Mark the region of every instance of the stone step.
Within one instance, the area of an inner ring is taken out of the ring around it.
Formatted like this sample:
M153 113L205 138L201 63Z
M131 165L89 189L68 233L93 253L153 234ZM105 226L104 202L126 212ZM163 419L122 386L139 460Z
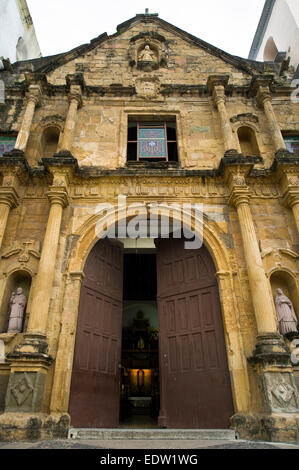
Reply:
M140 429L128 429L124 428L108 429L101 428L96 429L84 428L70 428L68 437L71 439L80 439L89 440L93 439L102 440L111 440L115 439L120 440L124 439L129 440L133 439L138 440L160 440L164 439L171 440L233 440L236 438L235 431L231 429Z

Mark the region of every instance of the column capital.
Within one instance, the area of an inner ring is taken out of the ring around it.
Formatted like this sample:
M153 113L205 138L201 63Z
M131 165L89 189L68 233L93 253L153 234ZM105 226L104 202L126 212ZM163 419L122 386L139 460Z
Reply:
M214 95L213 94L215 87L219 87L219 92L222 88L224 93L229 80L229 75L224 75L218 74L220 75L211 75L208 77L207 84L207 89L210 95Z
M64 208L68 206L70 202L70 199L67 191L65 187L51 186L50 190L46 193L52 207L54 204L62 206Z
M258 105L260 108L264 108L265 104L268 103L272 104L272 96L270 91L264 90L259 90L259 91L256 96L256 100Z
M77 102L78 109L79 108L81 107L83 103L82 98L82 94L79 88L79 87L72 86L70 91L68 95L69 104L70 104L74 101Z
M76 74L70 74L66 75L66 82L69 102L71 103L72 99L76 101L79 107L83 106L82 105L82 94L85 87L85 83L83 74L79 73L74 73Z
M6 204L11 209L17 207L19 203L19 197L16 191L13 187L2 186L1 188L0 186L0 204Z
M244 185L245 186L233 186L230 192L228 204L232 206L237 208L240 204L249 204L250 198L250 192L248 186Z
M250 93L252 96L256 96L257 104L262 108L263 108L266 102L272 102L272 96L270 91L270 87L273 81L274 77L273 75L257 75L253 77L253 78L250 85Z
M41 85L37 83L38 84L33 84L29 86L28 92L26 94L26 104L30 103L28 102L32 102L36 105L34 106L39 106L41 103L42 89Z
M284 206L292 208L296 205L299 204L299 186L298 184L297 188L290 188L284 193L283 197L283 201L282 201Z

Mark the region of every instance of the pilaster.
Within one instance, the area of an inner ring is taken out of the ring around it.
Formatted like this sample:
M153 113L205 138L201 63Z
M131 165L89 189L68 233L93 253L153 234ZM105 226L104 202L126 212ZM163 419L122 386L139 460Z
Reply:
M59 150L59 154L64 151L70 152L72 146L74 135L75 128L77 120L77 113L78 109L82 106L82 92L84 85L83 77L82 74L74 74L72 75L67 75L66 80L68 92L69 107L68 112L66 119L62 141Z
M226 106L226 96L225 91L229 78L228 76L217 75L213 75L208 77L207 87L208 91L212 96L214 104L218 111L220 120L220 124L224 143L224 148L225 152L230 151L236 148L236 145L232 131L230 121L227 113Z
M282 149L286 149L284 141L281 130L274 112L272 104L272 95L270 89L271 84L273 80L273 76L255 76L252 81L251 88L254 94L256 94L256 101L258 106L264 110L268 123L269 128L273 142L274 147L276 152Z

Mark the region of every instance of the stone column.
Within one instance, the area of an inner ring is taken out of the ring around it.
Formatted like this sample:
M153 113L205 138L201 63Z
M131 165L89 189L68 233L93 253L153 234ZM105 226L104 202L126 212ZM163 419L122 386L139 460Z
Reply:
M273 440L285 440L285 430L292 427L299 419L299 397L290 360L290 352L277 329L276 314L269 283L265 274L260 253L249 202L250 198L250 191L245 178L252 168L245 157L236 157L235 165L231 161L223 162L225 179L229 185L230 193L229 203L235 207L237 211L242 237L252 301L257 327L257 341L252 356L248 360L255 372L256 386L260 393L261 409L256 410L255 416L238 413L232 417L232 424L237 430L241 438L249 438ZM297 440L299 435L296 429L292 434L292 439Z
M2 176L2 184L0 187L0 250L1 248L6 228L10 210L18 206L19 202L19 194L21 181L25 174L27 169L26 165L24 163L24 158L7 156L2 156L0 160L0 169Z
M18 134L14 149L19 151L25 152L30 132L30 130L35 110L36 106L40 103L41 92L41 88L39 84L33 84L29 86L29 91L27 96L27 100L26 107L22 122L21 127Z
M18 205L18 197L17 193L14 188L2 186L0 189L0 250L1 248L5 232L9 214L11 209Z
M286 149L285 143L282 135L281 130L274 112L272 105L272 97L269 86L272 80L262 77L256 77L253 81L252 86L256 94L257 104L264 110L273 142L274 147L276 152L282 149Z
M59 147L59 152L65 152L65 151L70 153L73 141L75 128L77 120L77 114L78 108L82 106L82 94L83 78L81 74L75 74L73 75L68 75L66 78L67 84L69 91L68 97L69 101L69 107L64 129L64 131L61 143Z
M66 413L68 409L71 381L73 366L73 362L76 334L77 323L81 288L84 277L84 272L72 272L67 275L64 298L64 303L61 318L61 330L59 338L57 354L55 362L55 367L54 380L52 390L50 410L53 413L57 412Z
M249 190L246 184L245 179L244 170L237 169L230 176L230 203L236 208L238 216L241 231L244 250L248 273L248 277L258 332L258 336L270 333L277 334L277 327L269 285L263 266L250 207L249 202Z
M235 150L236 152L236 144L231 127L230 121L228 117L225 102L226 104L225 87L227 85L228 79L227 75L223 77L219 76L210 76L208 80L207 86L209 91L213 98L214 103L217 108L219 115L220 119L220 123L224 144L224 148L225 152Z
M50 211L45 235L43 245L38 271L36 278L30 315L27 330L25 337L39 337L42 339L46 339L46 332L48 313L54 276L56 258L63 210L68 204L67 184L64 180L64 177L59 174L54 176L53 184L48 193L48 197L50 202Z

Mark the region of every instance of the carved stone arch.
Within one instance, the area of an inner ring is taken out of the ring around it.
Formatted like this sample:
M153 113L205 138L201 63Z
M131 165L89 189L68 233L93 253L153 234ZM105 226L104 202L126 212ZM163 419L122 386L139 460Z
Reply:
M260 133L260 130L258 125L257 122L247 121L237 121L232 123L232 131L235 133L237 133L238 129L245 126L250 128L255 132L258 134Z
M118 223L118 221L127 218L117 210L111 209L103 216L96 214L92 216L80 226L74 235L78 240L75 247L70 255L68 266L68 270L72 272L74 271L78 272L83 270L84 265L88 255L91 250L100 237L96 233L96 229L100 227L98 225L100 221L102 225L108 227L114 223ZM208 225L208 220L205 216L203 226L201 221L196 220L192 214L191 221L191 226L192 230L201 225L203 228L203 232L198 235L203 236L204 242L213 259L217 270L227 272L232 270L230 264L230 257L219 235L224 234L221 228L213 229Z
M225 334L225 338L228 355L228 360L233 388L233 397L236 410L245 410L248 405L250 395L246 359L244 355L243 342L240 331L240 307L237 300L235 292L235 286L237 281L235 270L235 266L229 249L225 247L224 243L221 239L222 229L211 227L205 218L202 228L203 240L205 246L211 255L216 269L216 274L219 290L223 323ZM118 221L125 217L121 214L112 210L103 217L96 215L91 216L76 232L75 236L78 237L77 243L70 255L68 263L67 270L70 274L83 272L84 266L89 253L99 239L96 233L96 227L100 219L107 229L113 221ZM193 216L191 223L192 231L198 226ZM241 386L244 391L244 395L237 394L238 387Z
M64 128L65 118L59 115L50 115L42 118L39 122L32 126L32 132L31 132L34 137L34 142L30 143L30 148L34 147L34 151L33 154L35 162L38 162L42 157L47 156L43 151L45 137L48 133L49 140L52 141L52 147L57 149L59 146L63 131Z

